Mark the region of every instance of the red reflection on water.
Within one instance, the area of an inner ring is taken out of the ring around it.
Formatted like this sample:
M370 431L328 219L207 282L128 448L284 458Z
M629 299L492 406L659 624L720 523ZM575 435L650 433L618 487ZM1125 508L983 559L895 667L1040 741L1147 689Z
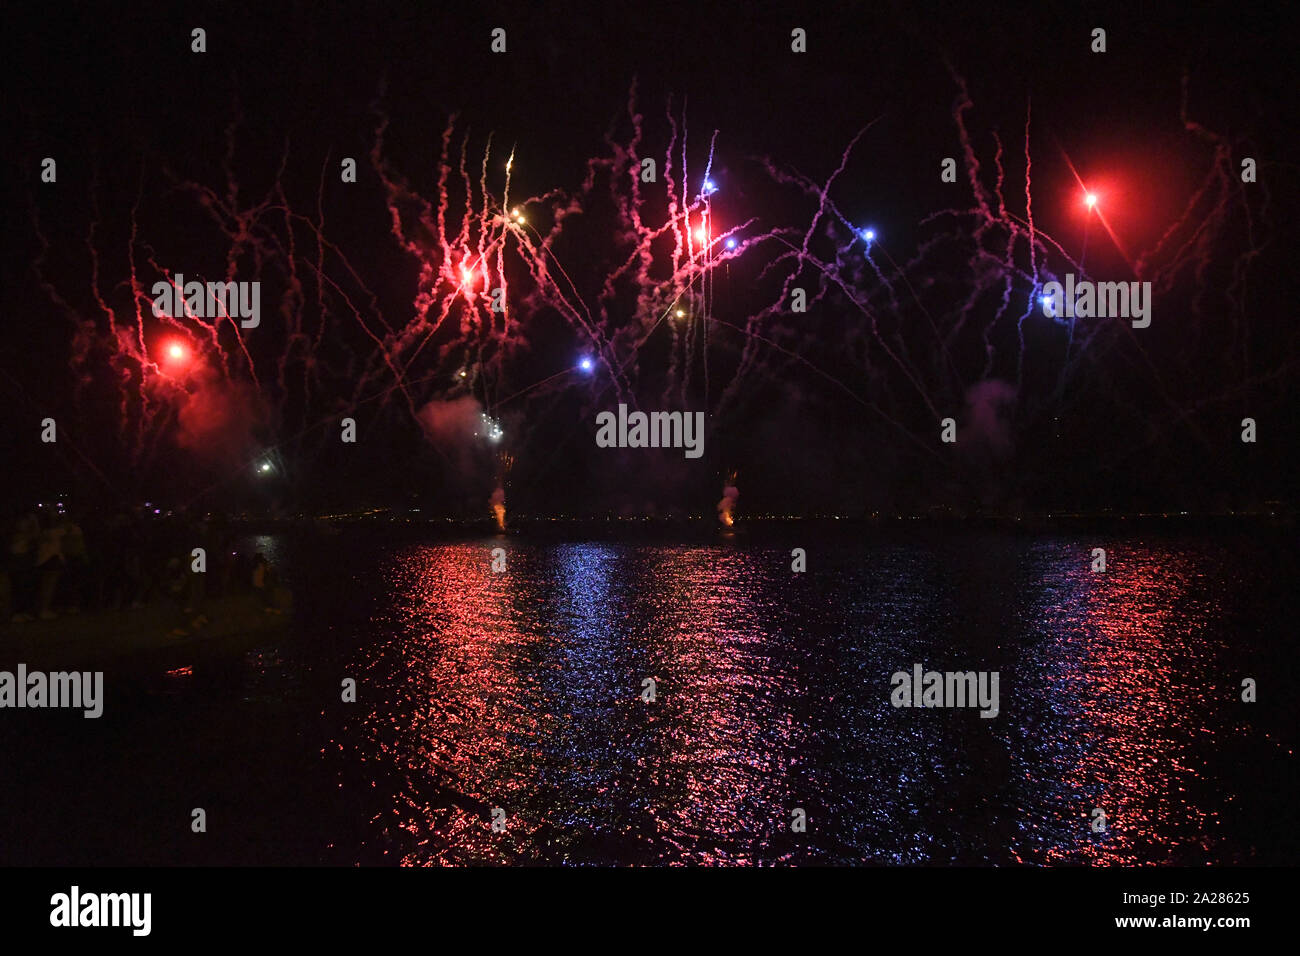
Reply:
M771 836L788 832L787 807L770 800L773 781L781 781L799 758L805 735L789 704L798 692L797 670L772 658L773 628L783 610L775 600L763 601L758 595L769 593L753 560L730 548L666 549L651 565L650 579L640 592L654 603L653 635L660 647L663 670L674 678L661 697L664 726L657 801L658 835L692 862L708 864L746 864L773 859Z
M492 573L491 547L502 546L495 540L491 546L421 548L406 554L390 571L392 585L404 598L393 647L383 647L366 662L365 691L379 696L364 718L383 766L375 771L387 778L395 768L399 782L386 826L399 828L420 839L395 841L399 851L402 864L433 862L515 862L518 840L533 829L520 811L526 801L529 740L540 734L541 720L517 705L523 694L515 669L516 658L536 637L520 628L510 572ZM493 808L505 810L502 833L493 832Z
M401 595L389 627L397 636L367 651L358 683L369 750L361 759L376 762L369 785L395 789L373 820L369 848L395 852L403 864L635 859L645 862L753 863L768 833L787 830L784 807L759 798L757 789L780 779L792 762L799 731L786 698L794 689L794 670L766 659L773 610L755 603L754 564L726 548L623 550L596 544L508 554L506 573L490 571L492 541L485 544L412 549L391 570L392 587ZM640 698L646 676L660 681L654 703ZM492 809L505 810L505 832L492 832ZM649 858L643 833L654 832L657 847Z
M1215 652L1190 626L1186 606L1200 572L1191 559L1172 550L1126 549L1105 573L1094 573L1086 566L1067 575L1060 602L1043 609L1055 636L1049 680L1052 711L1069 722L1071 733L1055 735L1050 757L1057 774L1060 837L1046 847L1045 862L1114 865L1158 864L1183 842L1171 834L1200 833L1202 846L1209 851L1218 819L1184 795L1198 777L1200 764L1191 747L1199 736L1213 733L1201 719L1213 678L1196 679ZM1105 831L1093 831L1094 807L1104 811Z

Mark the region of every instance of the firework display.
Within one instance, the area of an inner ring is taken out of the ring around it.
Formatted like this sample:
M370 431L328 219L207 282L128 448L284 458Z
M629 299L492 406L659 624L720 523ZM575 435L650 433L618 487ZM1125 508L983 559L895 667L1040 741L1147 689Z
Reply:
M1249 929L1271 867L1295 865L1296 709L1280 680L1294 668L1297 330L1291 316L1292 129L1280 118L1292 90L1282 8L1012 10L949 4L617 5L598 16L536 4L448 10L366 1L357 6L27 11L7 66L12 110L1 370L6 557L0 572L0 764L11 769L0 864L40 867L19 921L182 939L208 917L215 870L160 880L156 866L669 866L990 867L942 890L873 883L873 906L1022 929L1030 912L1117 936L1129 927ZM400 925L426 886L355 890ZM340 892L327 873L296 870L287 893ZM1069 885L1021 877L1039 867L1071 871ZM557 928L555 913L514 919L526 928Z

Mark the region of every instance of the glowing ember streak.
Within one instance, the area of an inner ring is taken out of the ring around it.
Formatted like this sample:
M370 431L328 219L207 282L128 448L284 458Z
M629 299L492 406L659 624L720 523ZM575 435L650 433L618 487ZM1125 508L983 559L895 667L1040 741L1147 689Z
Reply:
M738 489L735 485L736 474L732 473L728 478L723 490L723 496L716 506L720 521L724 527L731 528L734 524L734 511L739 495Z
M504 531L506 526L505 521L506 516L505 499L505 493L503 488L498 487L493 493L490 499L490 506L498 527L498 531Z

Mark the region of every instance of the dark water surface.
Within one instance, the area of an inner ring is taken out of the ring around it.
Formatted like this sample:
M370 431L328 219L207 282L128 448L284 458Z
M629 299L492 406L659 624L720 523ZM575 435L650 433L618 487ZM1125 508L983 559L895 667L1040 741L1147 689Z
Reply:
M987 864L1296 863L1296 542L1280 533L1071 537L962 531L868 536L793 529L693 541L559 541L523 536L429 543L398 542L369 531L305 541L281 536L259 540L295 589L293 632L270 647L170 674L109 672L103 719L62 712L0 711L0 863ZM928 670L999 671L999 716L986 720L970 709L897 709L890 705L890 675L919 663ZM792 547L807 549L808 573L790 572ZM1240 701L1244 677L1259 681L1259 703ZM1108 571L1091 572L1091 548L1107 548ZM207 833L190 832L192 808L205 808ZM341 701L341 682L356 679L358 703ZM506 573L490 570L494 547L507 550ZM805 811L807 832L790 831L794 810ZM1094 807L1107 814L1107 830L1092 832ZM505 832L493 832L492 809L503 809ZM654 703L641 699L647 677L656 682Z

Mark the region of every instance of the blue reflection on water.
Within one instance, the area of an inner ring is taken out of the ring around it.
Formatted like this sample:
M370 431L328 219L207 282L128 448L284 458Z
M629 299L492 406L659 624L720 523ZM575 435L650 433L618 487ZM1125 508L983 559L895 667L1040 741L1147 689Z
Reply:
M648 863L1188 863L1250 861L1259 850L1236 802L1247 785L1223 751L1259 738L1233 694L1243 646L1264 640L1225 631L1223 615L1243 613L1247 583L1215 549L1116 541L1107 573L1090 572L1090 542L994 539L929 547L833 543L818 549L806 575L791 574L788 548L597 543L547 545L510 542L507 572L491 574L484 543L413 547L394 551L383 568L390 599L374 618L372 638L350 652L367 688L362 713L338 728L333 741L339 786L371 812L359 847L338 849L360 861ZM999 671L1002 713L984 721L972 710L896 709L889 703L890 675L916 663L935 670ZM1263 747L1266 760L1294 761L1283 749ZM806 813L807 833L791 832L795 810ZM1090 827L1094 807L1107 814L1104 833ZM492 831L491 810L506 813L505 832ZM640 697L646 677L657 684L653 703Z

